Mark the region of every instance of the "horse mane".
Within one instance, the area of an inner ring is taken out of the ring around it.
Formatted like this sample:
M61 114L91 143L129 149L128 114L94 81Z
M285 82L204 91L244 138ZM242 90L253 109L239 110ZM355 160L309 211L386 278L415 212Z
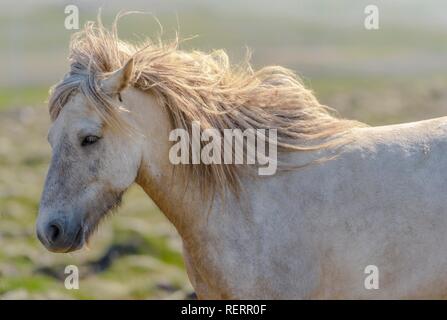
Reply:
M135 88L153 93L160 104L169 110L175 128L182 128L191 132L192 121L200 121L201 131L207 128L226 129L277 129L277 145L279 154L287 152L317 150L339 145L345 141L346 133L352 128L364 125L356 121L340 119L334 110L319 103L312 91L306 88L300 80L291 70L278 66L270 66L254 71L248 60L237 66L231 65L227 54L222 50L217 50L207 53L196 51L187 52L179 49L179 38L169 42L147 40L139 44L133 44L120 40L117 33L118 16L111 29L107 29L100 20L86 23L83 29L71 36L69 60L72 67L63 80L51 89L49 103L49 109L52 122L56 119L60 111L74 92L80 91L90 100L91 104L107 124L115 128L125 128L120 116L121 108L101 90L99 83L112 72L121 67L133 56L134 62L134 71L129 83ZM199 180L202 190L220 189L227 187L234 192L240 190L240 166L227 164L185 165L189 181ZM290 167L290 165L279 163L278 169Z

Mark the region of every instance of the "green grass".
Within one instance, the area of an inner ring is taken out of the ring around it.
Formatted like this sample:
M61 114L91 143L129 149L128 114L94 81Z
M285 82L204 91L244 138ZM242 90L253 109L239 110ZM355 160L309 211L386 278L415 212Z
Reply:
M42 105L46 100L48 96L48 92L49 88L45 87L32 87L20 88L16 87L12 88L8 88L0 87L0 110L6 109L19 106L25 106Z
M0 294L19 289L28 291L30 293L43 292L48 290L52 287L54 283L51 278L47 277L34 275L30 275L26 276L21 275L19 276L0 279Z

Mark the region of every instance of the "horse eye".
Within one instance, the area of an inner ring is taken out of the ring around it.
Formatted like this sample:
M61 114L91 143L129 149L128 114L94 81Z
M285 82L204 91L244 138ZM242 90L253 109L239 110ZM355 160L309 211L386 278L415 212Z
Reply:
M81 146L85 146L93 144L97 142L100 138L96 136L90 135L91 136L87 136L82 140L81 145Z

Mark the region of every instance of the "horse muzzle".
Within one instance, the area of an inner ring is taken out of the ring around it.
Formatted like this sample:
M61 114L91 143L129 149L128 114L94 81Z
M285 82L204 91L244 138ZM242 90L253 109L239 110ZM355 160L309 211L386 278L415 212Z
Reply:
M51 252L64 253L75 251L82 248L84 244L84 231L81 225L75 227L67 223L67 220L59 219L55 219L47 222L39 223L37 225L37 237L46 248Z

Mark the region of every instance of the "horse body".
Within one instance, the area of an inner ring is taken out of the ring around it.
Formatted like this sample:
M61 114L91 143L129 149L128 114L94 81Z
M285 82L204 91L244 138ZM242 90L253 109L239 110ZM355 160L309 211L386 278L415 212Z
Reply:
M103 217L119 203L122 195L133 182L138 183L174 225L183 241L185 260L189 277L200 298L208 299L221 298L255 299L270 298L415 298L442 297L447 289L447 282L443 274L447 267L447 214L447 199L444 194L447 184L447 117L414 123L373 128L331 115L297 79L290 71L279 67L266 68L259 71L230 69L225 53L206 54L178 52L175 46L166 48L163 44L137 47L122 42L100 25L88 24L84 31L73 37L71 48L72 71L54 88L50 101L50 114L53 122L49 134L53 155L40 205L37 229L38 238L51 251L66 252L81 249ZM169 133L180 126L185 129L192 120L202 120L204 127L278 128L279 160L301 167L290 171L278 171L274 176L253 176L237 171L234 166L190 166L186 174L178 174L177 167L169 159ZM379 289L365 288L365 268L372 265L379 269ZM204 184L217 193L203 193Z
M320 165L311 165L295 171L278 173L274 177L245 178L242 183L245 196L242 201L230 198L224 203L217 199L210 213L200 200L199 191L190 186L185 196L181 181L168 179L172 169L165 159L160 159L157 166L152 156L143 162L138 182L173 222L183 239L185 260L190 278L200 298L279 298L416 298L441 296L447 287L443 272L447 266L445 247L447 243L447 216L445 211L447 200L442 191L447 185L447 117L408 124L356 129L352 132L353 142L344 146L337 157ZM170 125L168 117L154 101L136 104L145 108L134 112L141 116L142 123L149 123L147 136L162 132L159 141L168 141L162 137L168 134ZM364 268L369 265L376 265L380 272L380 290L366 290ZM311 154L292 153L295 162L307 161ZM155 150L151 138L144 150ZM151 99L144 94L136 93L140 100ZM170 147L167 142L161 149L162 154ZM156 182L152 176L165 177Z

